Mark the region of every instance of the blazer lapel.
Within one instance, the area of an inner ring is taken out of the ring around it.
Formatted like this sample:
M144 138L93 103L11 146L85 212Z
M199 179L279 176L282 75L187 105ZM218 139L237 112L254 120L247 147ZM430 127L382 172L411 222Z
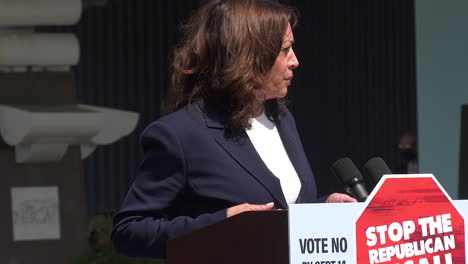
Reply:
M224 132L225 115L201 103L199 106L205 117L206 124L208 128L212 129L217 143L240 165L261 183L266 188L279 204L275 207L287 208L287 203L281 188L280 182L278 178L272 174L261 159L246 133L244 132L240 135L229 137L226 136Z
M304 152L299 138L296 137L295 129L286 123L285 120L283 120L277 123L277 128L285 148L290 160L294 167L302 183L302 187L297 201L300 202L301 196L304 192L307 187L304 185L305 177L312 177L309 164Z
M282 208L287 208L287 203L281 188L279 179L271 173L259 156L247 135L244 132L243 135L238 138L227 139L222 136L218 136L216 140L225 150L235 160L264 186L280 204Z

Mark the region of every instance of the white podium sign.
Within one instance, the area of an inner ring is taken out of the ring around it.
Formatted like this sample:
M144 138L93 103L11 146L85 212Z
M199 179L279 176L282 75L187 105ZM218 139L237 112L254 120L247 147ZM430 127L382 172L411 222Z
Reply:
M440 191L446 195L444 189L432 188L421 188L422 185L413 184L403 187L411 191L396 192L389 195L381 195L385 193L392 193L388 187L393 180L393 188L400 188L394 179L414 180L419 181L419 176L427 182L428 178L433 179L438 184L432 175L416 176L417 175L396 176L388 175L383 180L388 180L385 187L379 190L382 185L382 180L366 202L360 203L291 204L289 208L289 236L290 264L357 264L373 264L378 263L387 264L452 264L467 263L464 254L467 245L463 241L468 241L466 229L466 221L462 219L457 223L452 209L452 221L445 224L450 226L450 233L427 235L421 232L422 222L427 218L436 220L438 215L431 216L431 211L437 212L444 211L446 207L456 208L460 215L468 217L468 200L443 201L445 196L435 196ZM367 232L376 226L382 226L392 227L396 226L400 219L414 219L415 227L406 239L397 240L398 234L398 229L377 234L377 238L388 235L386 243L373 245ZM406 252L398 254L391 253L390 249L410 246L425 245L426 249L433 249L435 244L430 241L436 241L437 237L445 235L455 236L457 247L439 249L440 258L435 252L417 252L415 247L410 253ZM359 224L361 230L357 233L358 219L362 219ZM450 204L450 206L443 206L443 202ZM436 231L438 223L433 223ZM412 214L412 218L406 218ZM389 237L395 239L390 241ZM419 216L419 212L424 215Z
M289 236L290 258L290 264L353 264L355 258L354 245L355 247L354 228L354 221L359 213L365 205L364 203L356 203L352 204L343 203L339 204L298 204L290 205L289 210Z
M358 203L350 204L344 203L342 204L298 204L290 205L289 210L289 236L290 258L290 264L355 264L355 249L354 222L366 203ZM468 200L454 200L455 205L466 217L468 214ZM468 242L468 236L465 234L466 238Z

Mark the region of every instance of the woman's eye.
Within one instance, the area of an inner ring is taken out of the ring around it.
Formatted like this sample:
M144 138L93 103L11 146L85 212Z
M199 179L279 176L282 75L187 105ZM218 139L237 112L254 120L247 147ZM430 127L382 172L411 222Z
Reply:
M283 48L282 51L286 53L288 53L290 51L291 47L290 45L289 47Z

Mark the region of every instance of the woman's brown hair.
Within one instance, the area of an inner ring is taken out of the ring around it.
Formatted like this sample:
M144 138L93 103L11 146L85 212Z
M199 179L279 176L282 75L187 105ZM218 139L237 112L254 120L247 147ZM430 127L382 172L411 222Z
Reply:
M271 69L281 49L284 33L288 24L294 27L297 20L297 15L294 9L270 0L209 0L195 13L183 27L184 38L176 49L173 64L172 94L173 98L172 110L178 109L198 99L202 99L208 104L216 106L227 113L226 128L232 131L237 131L250 127L249 119L253 117L258 107L256 98L263 92L259 79ZM276 121L279 115L278 100L274 99L267 101L265 110L268 117Z

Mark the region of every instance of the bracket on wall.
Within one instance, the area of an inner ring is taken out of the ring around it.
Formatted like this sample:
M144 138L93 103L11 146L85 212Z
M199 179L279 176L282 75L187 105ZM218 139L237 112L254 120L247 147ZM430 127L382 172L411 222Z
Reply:
M135 112L125 111L116 109L79 104L78 106L82 108L87 110L99 112L103 114L103 126L98 133L87 142L81 144L81 155L82 159L88 157L95 149L99 145L106 145L111 144L115 142L121 138L130 134L136 127L139 118L139 114Z
M99 107L83 105L0 105L0 135L8 145L15 147L15 157L17 163L38 163L58 161L64 156L69 145L81 145L82 158L89 156L99 144L110 144L133 131L138 121L138 113Z

